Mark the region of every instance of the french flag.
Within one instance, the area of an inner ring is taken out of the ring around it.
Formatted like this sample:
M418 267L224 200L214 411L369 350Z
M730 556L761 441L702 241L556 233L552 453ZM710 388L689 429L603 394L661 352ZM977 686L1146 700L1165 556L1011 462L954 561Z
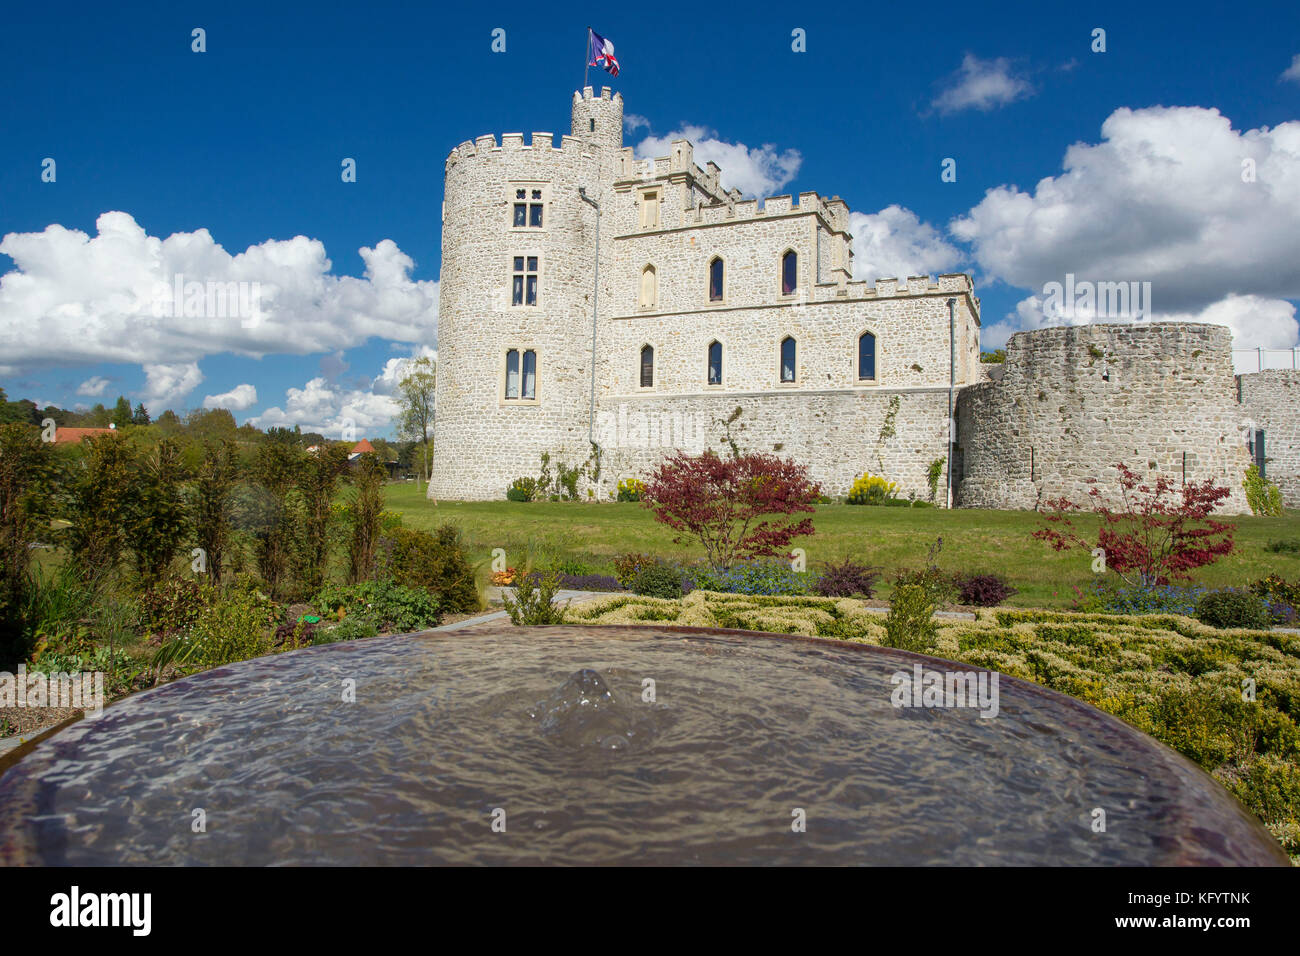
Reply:
M599 66L611 75L617 77L619 73L619 64L614 54L614 44L600 35L589 29L589 44L590 48L589 65Z

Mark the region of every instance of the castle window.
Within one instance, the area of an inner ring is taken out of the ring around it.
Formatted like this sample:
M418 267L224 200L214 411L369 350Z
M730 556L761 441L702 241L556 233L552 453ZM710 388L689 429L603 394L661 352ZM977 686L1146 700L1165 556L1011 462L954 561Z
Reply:
M543 187L524 186L514 188L513 214L512 222L513 228L541 228L543 223L545 196Z
M641 228L656 228L660 226L659 201L659 191L651 190L643 193L641 199Z
M871 332L864 332L858 340L858 380L875 380L876 348L876 338Z
M512 306L537 306L538 278L538 256L517 256L513 258L512 291Z
M646 345L641 349L640 356L640 386L643 388L649 388L653 387L654 381L654 349L650 345Z
M719 302L723 300L724 294L724 264L722 258L714 258L709 265L709 300L713 302Z
M657 304L657 273L654 265L646 265L641 274L639 302L639 309L654 309Z
M798 256L793 250L786 252L782 258L782 295L793 295L798 288L797 273Z
M506 351L505 366L504 396L506 400L519 400L532 401L536 399L536 352L532 350L521 350L512 348Z
M590 118L589 121L589 131L594 132L596 127L596 124L594 118Z
M780 352L780 382L785 383L794 383L796 379L796 340L792 337L787 337L781 341Z
M722 385L722 346L720 342L714 340L708 347L707 385Z

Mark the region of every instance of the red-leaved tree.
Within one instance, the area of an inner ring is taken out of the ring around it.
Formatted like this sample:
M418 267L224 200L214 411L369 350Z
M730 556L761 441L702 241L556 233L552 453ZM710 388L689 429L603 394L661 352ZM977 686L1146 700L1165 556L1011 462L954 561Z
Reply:
M1122 506L1114 508L1104 503L1102 491L1094 485L1089 493L1100 521L1095 540L1083 536L1075 527L1071 518L1083 509L1063 497L1046 502L1048 510L1043 516L1049 525L1033 533L1033 537L1048 542L1059 552L1074 547L1103 550L1105 566L1117 573L1128 585L1146 587L1167 584L1171 578L1188 579L1193 569L1211 564L1234 550L1234 525L1209 517L1231 491L1214 485L1212 478L1178 487L1172 478L1160 475L1150 484L1121 462L1117 467Z
M708 561L716 568L725 570L737 561L786 553L792 538L815 533L811 518L794 516L813 511L821 489L809 479L807 467L772 455L744 454L721 458L711 450L693 456L680 452L662 461L646 484L641 502L654 510L656 519L679 533L675 540L680 543L690 535L703 544Z

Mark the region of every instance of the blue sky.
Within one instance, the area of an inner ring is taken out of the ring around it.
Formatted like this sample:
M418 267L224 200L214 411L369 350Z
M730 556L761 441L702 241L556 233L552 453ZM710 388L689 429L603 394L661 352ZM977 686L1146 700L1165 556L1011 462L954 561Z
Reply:
M983 301L986 345L999 345L1012 330L1043 324L1042 285L1067 273L1107 280L1153 280L1156 315L1229 323L1241 347L1295 345L1300 270L1300 5L1280 2L1231 7L1213 3L820 5L807 13L771 3L658 15L644 5L321 3L75 4L10 8L0 46L8 80L0 122L0 362L0 384L14 397L74 406L126 395L158 412L226 395L240 420L328 429L349 418L366 434L388 434L389 391L403 359L435 346L433 315L439 266L443 159L456 144L487 132L567 131L569 97L581 81L587 23L615 42L623 73L614 80L593 69L591 82L622 91L627 112L645 121L626 133L628 146L692 134L698 161L716 155L734 184L751 192L840 194L854 211L858 276L971 270ZM286 286L274 316L258 329L228 322L202 330L123 314L122 290L144 288L161 239L201 230L210 236L172 239L162 258L212 268L249 249L236 273ZM357 160L356 183L340 181L342 158ZM193 27L206 30L206 53L191 52ZM491 52L493 29L506 30L506 53ZM791 51L794 29L806 30L807 53ZM943 159L956 159L956 182L941 181ZM1106 29L1106 52L1091 51L1095 27ZM55 159L55 182L41 181L44 158ZM1243 159L1257 163L1252 182L1240 181Z

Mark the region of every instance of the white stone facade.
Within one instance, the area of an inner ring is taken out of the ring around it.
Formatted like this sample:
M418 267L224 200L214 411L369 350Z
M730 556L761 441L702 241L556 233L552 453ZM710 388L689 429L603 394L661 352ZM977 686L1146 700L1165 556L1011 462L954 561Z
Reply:
M1234 490L1227 510L1245 509L1240 480L1246 466L1226 328L1171 323L1045 329L1012 337L1004 370L980 364L980 305L968 274L853 282L848 206L811 192L756 201L721 189L718 166L697 167L689 141L675 141L668 157L638 161L622 143L623 97L588 88L573 97L570 134L482 136L453 150L446 162L432 498L500 500L515 477L538 475L542 453L573 467L601 448L600 481L583 483L581 494L605 500L624 477L644 477L671 450L724 449L722 421L741 408L731 432L744 450L781 453L807 465L826 495L843 495L862 473L882 474L908 495L930 498L930 464L948 456L950 420L956 444L951 465L957 505L1030 509L1061 493L1083 501L1090 477L1107 480L1106 466L1118 461L1194 481L1210 475ZM860 376L858 348L864 332L876 337L872 376ZM793 381L782 374L782 342L796 343ZM711 288L711 262L722 260L721 290ZM709 352L721 346L720 380L713 379ZM795 254L793 290L786 288L785 256ZM940 478L935 503L945 503L946 471ZM535 362L535 376L525 375L526 352ZM654 355L643 374L643 349Z

